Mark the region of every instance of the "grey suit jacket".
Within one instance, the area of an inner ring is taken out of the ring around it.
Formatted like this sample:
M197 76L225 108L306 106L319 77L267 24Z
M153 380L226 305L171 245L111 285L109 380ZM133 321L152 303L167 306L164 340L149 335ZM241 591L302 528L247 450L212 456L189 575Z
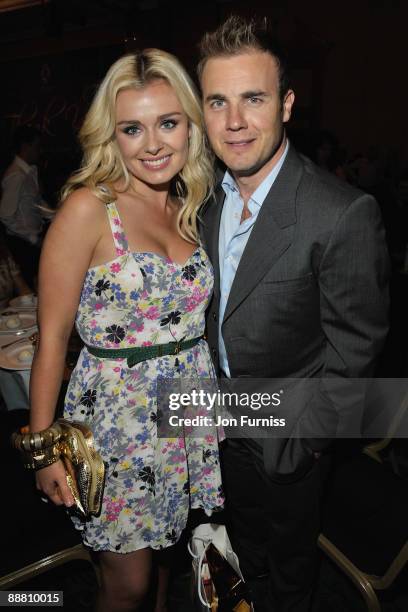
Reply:
M296 426L288 435L289 439L266 439L263 444L264 464L269 475L279 480L299 479L311 467L314 452L328 444L320 420L334 409L327 390L322 388L319 379L370 377L387 332L389 262L380 212L374 199L320 169L290 146L285 162L263 204L241 259L231 289L222 324L222 331L232 378L244 377L281 379L316 378L316 386L312 394L305 393L302 401L296 400ZM218 368L218 320L220 285L219 280L218 237L224 194L219 184L213 199L206 204L201 214L202 223L201 234L213 265L215 278L214 294L208 310L207 335L214 362Z

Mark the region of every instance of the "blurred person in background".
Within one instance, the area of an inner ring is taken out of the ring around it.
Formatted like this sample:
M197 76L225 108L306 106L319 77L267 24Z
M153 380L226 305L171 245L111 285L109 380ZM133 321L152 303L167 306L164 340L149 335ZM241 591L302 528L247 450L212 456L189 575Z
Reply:
M312 160L321 168L336 175L339 178L346 180L346 174L343 167L343 155L339 147L337 139L332 132L325 130L320 130L311 137L311 148L307 152Z
M0 234L0 308L6 308L11 298L16 296L30 294L31 290L23 278L19 269L12 256L6 246L3 238Z
M0 204L0 220L5 228L7 246L20 269L25 281L31 288L35 289L44 219L41 207L47 207L41 195L38 179L38 164L41 152L41 135L36 128L29 126L21 126L15 131L14 141L16 156L3 175L1 186L2 193Z

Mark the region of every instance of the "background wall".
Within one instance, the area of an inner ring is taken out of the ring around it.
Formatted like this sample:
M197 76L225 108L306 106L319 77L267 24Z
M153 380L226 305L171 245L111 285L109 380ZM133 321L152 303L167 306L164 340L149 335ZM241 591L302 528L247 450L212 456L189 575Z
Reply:
M407 164L406 75L408 10L403 0L345 0L341 2L318 0L303 1L295 0L249 1L209 0L205 2L177 0L91 0L87 2L54 0L42 6L0 14L0 75L3 86L0 101L0 171L10 155L11 134L17 125L29 123L37 125L43 131L48 151L53 153L55 182L77 163L76 132L96 85L110 64L123 53L136 47L159 46L176 53L193 73L196 60L196 44L204 31L215 28L224 17L233 12L249 16L267 16L274 29L288 45L294 69L294 86L297 97L295 114L291 123L293 132L304 134L322 127L333 131L349 155L366 151L371 147L399 156L401 165Z

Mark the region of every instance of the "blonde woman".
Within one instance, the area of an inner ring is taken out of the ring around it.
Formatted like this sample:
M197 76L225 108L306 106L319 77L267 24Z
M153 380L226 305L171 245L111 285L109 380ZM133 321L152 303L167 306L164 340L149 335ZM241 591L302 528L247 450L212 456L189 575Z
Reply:
M54 420L54 411L63 371L67 342L74 320L85 345L70 381L65 404L65 418L86 421L92 428L97 447L108 467L101 515L85 521L73 517L86 545L100 552L102 583L97 606L98 612L138 609L149 583L152 549L163 549L176 542L185 526L189 508L202 508L208 515L223 503L216 436L184 443L181 439L160 439L157 435L156 383L158 378L214 377L208 346L203 338L205 309L211 296L213 281L211 264L199 242L196 225L197 211L211 189L211 161L206 149L199 102L189 77L176 59L163 51L153 49L120 58L109 70L97 92L79 135L84 154L82 166L69 180L63 191L62 205L46 237L40 264L39 299L40 342L32 370L30 431L35 432L48 428ZM37 487L56 504L69 506L74 502L65 481L63 466L60 461L36 471ZM140 362L130 367L119 351L135 348ZM155 609L165 610L163 592ZM168 347L179 341L179 355Z

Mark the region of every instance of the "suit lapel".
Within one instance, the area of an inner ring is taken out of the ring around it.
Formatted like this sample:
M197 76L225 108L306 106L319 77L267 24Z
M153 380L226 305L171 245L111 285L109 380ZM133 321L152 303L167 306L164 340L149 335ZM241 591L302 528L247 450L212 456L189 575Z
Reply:
M261 208L242 256L232 285L224 316L224 322L256 286L291 244L293 227L296 222L296 193L303 169L302 163L295 151L290 146L286 159Z
M208 206L203 212L203 220L202 225L207 251L213 266L214 272L214 291L216 295L219 295L220 278L219 263L219 253L218 249L219 237L219 230L225 194L220 182L216 187L213 199L209 202Z

